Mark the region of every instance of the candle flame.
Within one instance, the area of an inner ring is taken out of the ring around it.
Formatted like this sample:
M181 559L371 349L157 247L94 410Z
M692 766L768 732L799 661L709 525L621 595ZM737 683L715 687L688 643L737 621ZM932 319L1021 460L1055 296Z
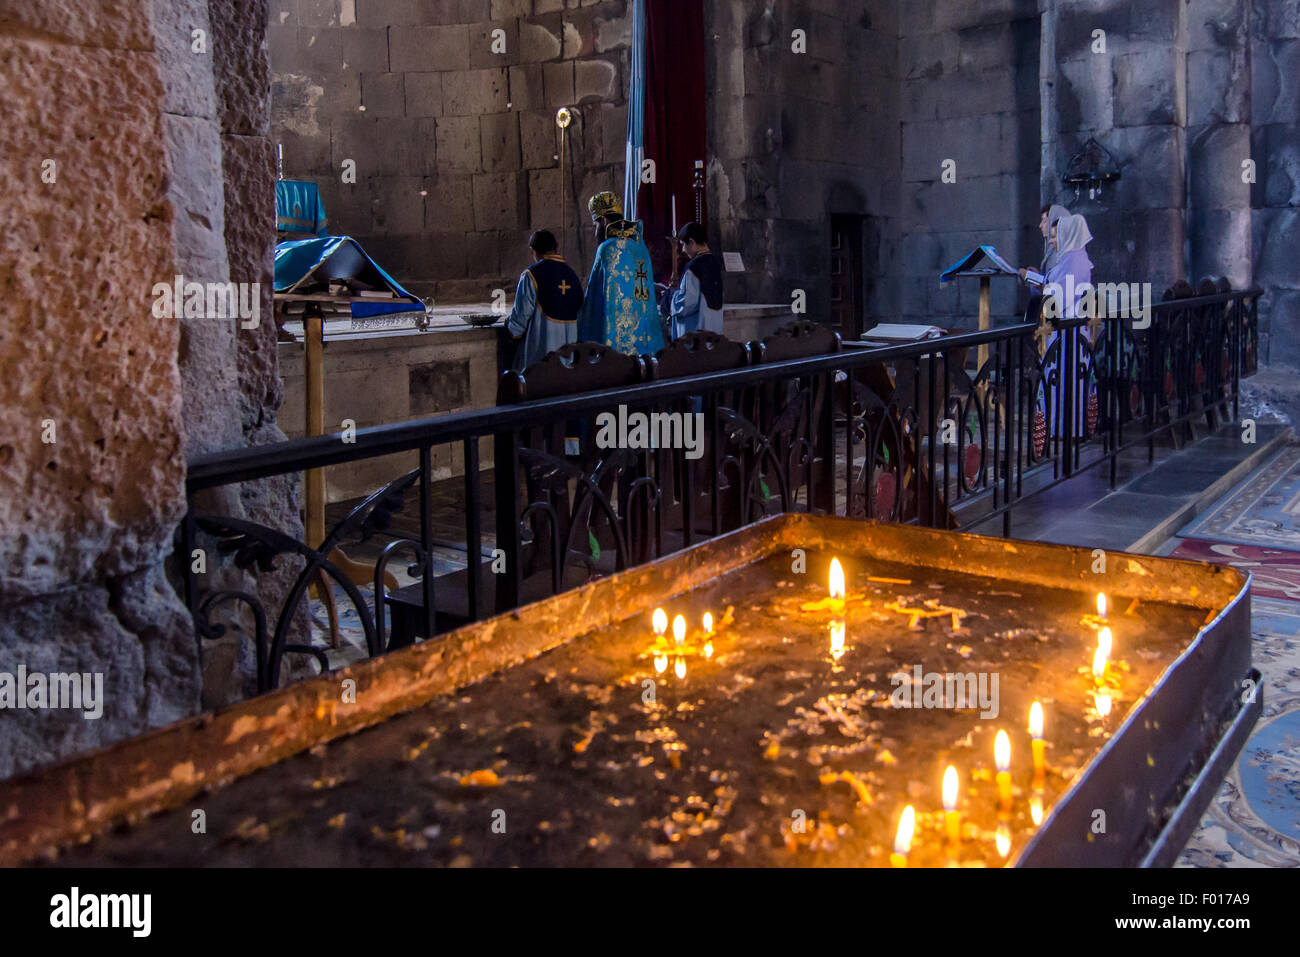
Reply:
M829 589L830 597L833 599L843 600L846 594L845 579L843 569L838 559L834 557L830 565Z
M1029 714L1029 729L1031 736L1035 739L1039 739L1043 738L1044 720L1043 708L1040 702L1034 701L1031 706Z
M1107 650L1104 645L1099 644L1094 657L1092 668L1095 680L1100 684L1104 680L1107 664Z
M666 669L668 665L668 659L666 655L657 655L654 660L654 666L657 673L662 674Z
M1102 693L1098 693L1095 697L1095 702L1098 713L1103 718L1109 715L1112 703L1111 698L1108 694Z
M714 627L714 619L711 612L705 612L702 619L703 628L706 634L712 634Z
M683 615L678 615L674 618L673 625L673 630L674 640L676 644L681 645L684 641L686 630L686 624Z
M1104 654L1106 658L1110 658L1113 647L1113 636L1110 627L1104 627L1100 629L1098 636L1098 647L1104 649Z
M942 787L943 804L946 811L950 812L956 810L959 784L958 774L954 766L949 765L944 772Z
M841 620L836 620L830 624L830 652L833 658L838 660L844 653L845 649L845 623Z
M1107 615L1108 602L1105 593L1098 592L1096 600L1096 605L1098 617L1105 619Z
M665 611L661 608L656 608L653 613L652 619L654 632L656 636L661 636L666 633L668 625L667 617Z
M995 838L998 853L1001 857L1005 858L1009 855L1011 846L1011 837L1009 825L1005 823L1001 823L998 827Z
M711 642L706 642L702 650L703 652L703 656L707 659L711 659L714 650Z
M685 658L677 657L674 668L674 673L678 679L684 679L687 672Z
M894 845L894 853L905 856L910 852L915 826L915 813L912 805L907 805L901 815Z
M999 772L1009 772L1011 747L1009 737L1005 730L1000 730L995 739L995 760L997 768Z
M1031 817L1035 825L1041 825L1044 815L1043 800L1040 795L1036 794L1031 797L1030 804Z

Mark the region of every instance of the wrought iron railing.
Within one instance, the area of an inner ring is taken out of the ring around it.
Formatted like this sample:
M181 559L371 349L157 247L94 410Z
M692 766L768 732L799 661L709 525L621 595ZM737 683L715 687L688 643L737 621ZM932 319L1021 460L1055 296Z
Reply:
M200 638L219 635L237 616L256 644L258 690L277 687L285 654L326 655L302 634L302 612L310 586L330 580L353 606L370 656L665 554L782 510L808 510L953 528L968 511L983 522L1000 517L1008 535L1015 506L1085 469L1108 466L1113 487L1119 453L1168 436L1178 443L1237 418L1238 382L1256 369L1258 289L1155 304L1149 328L1136 331L1130 319L1081 320L1012 326L888 348L851 348L820 356L362 429L347 444L335 434L199 457L187 474L192 507L178 532L178 569ZM200 512L193 497L206 489L413 450L420 464L363 500L318 543L306 543L255 523ZM699 460L662 441L653 448L598 448L596 418L621 408L627 413L702 415L705 429ZM460 447L465 569L437 577L434 567L433 451L440 446ZM335 546L386 535L369 587L358 585L331 558ZM586 423L581 455L569 456L548 437L565 421ZM394 514L413 507L419 514L419 536L388 535ZM387 570L399 554L407 556L412 584L394 589ZM256 581L273 570L292 583L271 597ZM492 440L492 472L479 468L481 439ZM199 549L215 558L203 574L189 559ZM493 510L485 516L484 481L491 478Z

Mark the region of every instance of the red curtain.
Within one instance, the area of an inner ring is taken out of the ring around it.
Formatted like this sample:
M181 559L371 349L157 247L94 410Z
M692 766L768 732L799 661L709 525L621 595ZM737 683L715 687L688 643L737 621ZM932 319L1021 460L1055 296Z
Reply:
M643 221L657 281L666 281L671 271L671 252L667 237L671 230L671 196L676 196L678 228L696 217L693 184L695 160L706 160L706 84L703 0L647 0L646 13L647 41L646 59L647 77L644 124L644 156L656 163L656 183L643 184L639 197L639 218Z

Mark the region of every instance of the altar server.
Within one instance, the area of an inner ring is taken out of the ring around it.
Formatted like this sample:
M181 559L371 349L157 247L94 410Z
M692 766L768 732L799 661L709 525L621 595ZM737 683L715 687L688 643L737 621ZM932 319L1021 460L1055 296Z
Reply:
M538 230L530 236L529 245L534 262L519 276L513 307L506 324L509 333L518 343L512 367L515 371L522 371L535 364L550 352L577 340L577 321L584 299L579 277L559 254L555 236L549 230Z
M684 225L677 235L689 260L685 269L679 288L665 297L671 321L671 335L674 340L688 333L701 330L723 334L723 266L721 258L711 251L704 228L699 222L691 222Z

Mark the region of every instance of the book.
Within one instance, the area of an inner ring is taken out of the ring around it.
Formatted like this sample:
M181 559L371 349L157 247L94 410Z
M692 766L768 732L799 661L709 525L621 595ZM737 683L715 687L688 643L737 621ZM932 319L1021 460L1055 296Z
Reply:
M981 245L940 275L940 283L946 283L956 278L968 276L1019 275L1018 269L1001 257L993 246Z

